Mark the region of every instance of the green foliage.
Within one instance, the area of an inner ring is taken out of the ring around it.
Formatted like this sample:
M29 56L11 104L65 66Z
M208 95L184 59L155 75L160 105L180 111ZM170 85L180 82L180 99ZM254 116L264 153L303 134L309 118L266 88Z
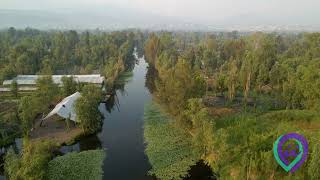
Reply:
M24 134L27 135L33 126L36 116L40 113L45 113L49 110L49 106L59 95L59 90L57 85L53 83L53 79L49 76L45 76L43 77L38 79L37 84L37 89L34 94L30 96L26 96L22 97L19 103L19 116L21 120L22 129L24 130Z
M31 96L26 96L21 98L19 106L19 116L21 120L21 125L23 129L25 135L28 135L29 132L33 126L33 121L35 117L37 112L37 108L36 106L38 105L35 98Z
M311 159L308 169L308 173L311 180L313 180L320 179L320 172L319 167L320 163L319 148L319 144L315 144L313 148L312 148L313 150L311 154L310 160Z
M66 97L76 92L77 90L77 84L74 80L72 76L71 77L67 77L63 76L61 80L63 84L62 87L62 93L64 97Z
M45 108L49 108L48 107L53 100L59 95L59 90L57 85L53 83L52 76L44 76L40 78L39 78L36 83L37 91L36 89L35 96L40 99L39 100Z
M21 130L20 130L18 125L16 124L10 124L10 125L0 122L0 127L1 125L0 132L0 145L1 147L6 146L13 143L17 137L21 136Z
M4 30L0 31L0 82L13 77L18 74L40 74L44 75L61 74L85 74L100 71L102 74L105 65L113 58L122 59L126 69L134 66L134 59L132 58L132 54L134 46L134 34L126 31L120 31L111 33L99 32L100 31L91 32L85 31L80 33L74 30L66 31L41 31L28 28L24 30L16 30L12 31L8 30Z
M320 121L318 112L320 99L319 41L320 33L305 33L300 35L257 33L239 36L235 33L223 33L214 35L207 33L183 33L169 34L163 31L156 34L150 34L145 46L146 59L155 71L153 79L146 77L151 88L155 81L155 88L151 89L157 102L161 103L162 107L173 116L175 127L185 131L191 135L192 151L198 152L205 161L224 179L318 179L316 151L314 146L317 142L311 141L311 161L306 163L295 173L294 177L285 173L276 163L272 154L273 142L282 134L293 132L301 133L309 139L316 135ZM204 84L207 84L207 91L214 91L209 93L214 96L218 93L229 98L229 108L238 111L245 109L246 113L242 112L212 120L208 112L199 99L192 99L203 97L205 89ZM151 130L163 135L166 131L156 127ZM159 163L152 163L153 167ZM199 84L195 83L197 78ZM241 108L243 103L245 108ZM276 109L280 111L270 111Z
M17 173L21 167L19 156L16 154L12 148L10 148L7 153L4 159L5 162L4 169L8 178L8 179L13 180L17 180L18 178L18 173Z
M102 116L98 108L99 105L102 98L102 90L94 85L85 85L81 93L81 97L76 101L75 106L75 111L77 115L77 120L80 124L80 126L83 130L86 133L90 134L95 132L101 128L102 122Z
M146 149L146 153L152 166L150 173L160 179L181 179L187 176L191 166L196 164L200 157L200 154L192 150L192 139L190 135L185 131L179 128L174 126L171 119L160 111L158 106L154 104L150 104L146 105L144 117L145 121L144 128L144 135L147 145Z
M2 82L4 80L10 79L14 77L16 74L15 69L14 71L14 66L10 65L7 65L2 68L0 68L0 82Z
M8 101L0 101L0 147L2 147L10 144L14 142L15 138L21 136L21 124L18 117L18 109L17 104L16 102Z
M161 47L160 40L156 35L152 34L149 38L145 44L144 49L145 54L146 58L146 59L149 63L154 65L157 57L159 54L161 50Z
M296 132L304 135L308 141L311 157L307 156L312 160L306 162L294 175L295 178L300 179L307 179L317 176L317 171L315 171L315 167L317 167L316 158L317 149L315 145L319 142L312 140L318 137L317 129L312 127L320 122L318 113L304 110L287 110L285 111L279 111L269 112L261 115L249 113L243 113L225 117L215 120L217 121L216 125L217 129L214 133L213 137L213 152L214 156L213 161L209 162L214 171L221 175L220 177L228 178L230 177L244 179L248 178L261 179L275 178L290 179L290 174L288 174L278 165L273 156L273 143L280 135L292 132ZM314 170L314 174L310 172Z
M197 151L201 153L202 157L205 157L211 153L212 153L213 148L214 128L215 123L207 110L202 103L201 99L189 99L188 102L188 107L183 111L183 115L178 119L182 119L185 121L190 121L192 125L190 129L187 129L193 133L192 139L193 145Z
M5 167L6 173L10 179L15 180L25 179L32 180L41 180L45 179L48 167L48 163L52 157L53 148L57 145L50 141L37 141L35 142L28 142L24 144L23 151L21 157L15 154L12 150L6 155L5 160Z
M107 86L112 87L112 86L114 82L118 77L125 69L125 65L124 64L123 59L120 58L116 60L116 58L110 58L112 59L108 61L110 62L106 64L104 72L106 79Z
M66 180L64 179L73 180L88 180L86 179L94 180L98 180L102 179L103 172L102 167L105 156L105 151L101 150L92 150L90 151L86 151L78 153L69 153L64 156L58 157L49 162L48 174L46 176L48 180Z
M17 97L18 95L18 86L17 81L13 80L15 81L12 81L10 89L14 97Z
M157 95L159 97L159 101L167 105L169 110L172 114L176 115L182 110L186 107L188 98L195 98L200 97L204 94L205 90L205 83L204 78L200 76L198 72L193 72L191 65L187 61L183 59L179 59L175 67L168 69L161 69L161 67L158 67L158 71L161 72L158 80L156 81Z

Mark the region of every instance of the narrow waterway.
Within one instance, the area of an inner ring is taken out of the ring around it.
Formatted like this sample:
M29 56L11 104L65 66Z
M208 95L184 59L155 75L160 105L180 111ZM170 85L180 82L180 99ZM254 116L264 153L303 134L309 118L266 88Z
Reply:
M144 152L145 148L143 137L143 126L144 106L151 98L150 94L147 88L145 88L145 77L147 69L147 64L143 58L139 58L133 71L133 75L128 83L126 83L123 90L117 90L116 103L110 113L104 107L103 113L105 116L102 132L97 135L101 141L101 146L106 149L107 155L105 160L103 169L104 171L104 179L134 179L138 180L153 179L147 175L148 170L151 169L148 159Z
M70 152L76 152L102 148L106 150L106 158L104 161L103 169L104 173L103 179L108 180L143 180L156 179L156 178L148 175L148 171L152 168L145 153L145 146L143 138L144 110L144 106L152 99L149 91L145 84L147 83L152 92L152 71L147 72L148 70L148 64L146 63L144 58L139 58L135 55L137 61L133 70L133 74L129 81L121 85L117 88L115 96L112 96L109 102L101 104L99 108L105 118L101 132L97 133L98 134L81 138L77 143L67 146L62 146L60 149L61 155ZM191 167L190 174L186 179L190 180L211 179L212 173L209 167L200 161L197 165ZM14 145L18 151L21 151L21 142L16 142ZM4 179L3 175L0 167L0 180Z

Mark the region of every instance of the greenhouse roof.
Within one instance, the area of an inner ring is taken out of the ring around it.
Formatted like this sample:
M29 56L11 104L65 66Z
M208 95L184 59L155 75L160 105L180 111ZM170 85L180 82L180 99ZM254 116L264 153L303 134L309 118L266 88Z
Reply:
M98 84L102 84L104 81L104 77L99 74L94 74L90 75L52 75L53 82L57 84L62 84L62 77L73 77L76 82L89 83ZM9 85L13 82L11 81L17 81L18 85L35 85L38 78L40 78L44 76L42 75L18 75L18 76L14 78L11 80L5 80L3 83L3 85Z
M76 113L74 109L74 107L76 100L82 95L78 92L75 93L65 98L58 104L55 107L44 119L45 120L55 115L59 115L61 117L65 119L70 118L70 120L75 121L76 121Z

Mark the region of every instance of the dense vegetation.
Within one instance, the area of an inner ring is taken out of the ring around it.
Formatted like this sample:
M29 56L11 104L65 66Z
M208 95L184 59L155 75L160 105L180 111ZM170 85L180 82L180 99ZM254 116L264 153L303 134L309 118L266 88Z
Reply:
M58 157L49 162L48 169L47 180L64 180L66 179L71 180L88 180L86 179L94 180L98 180L102 179L103 173L102 168L103 161L105 157L105 151L101 150L92 150L90 151L86 151L78 153L70 153L60 157Z
M65 97L77 91L82 92L83 84L78 84L71 79L66 77L62 79L63 86L59 87L52 82L51 74L85 74L100 73L106 77L106 89L111 91L114 82L117 77L126 70L130 71L134 65L132 54L136 40L133 32L114 32L110 33L102 32L94 32L60 31L41 31L33 29L17 30L13 28L0 31L0 84L4 79L9 79L19 74L36 74L47 75L37 81L37 91L28 93L19 92L17 83L14 80L10 87L11 93L3 92L0 93L0 100L1 106L7 106L11 108L1 108L0 113L0 145L6 145L23 132L23 134L28 135L36 120L42 117L48 113L52 107ZM82 105L97 107L97 102L88 102ZM99 118L96 112L95 117ZM91 126L86 124L82 123L85 126Z
M37 180L45 179L47 171L48 163L53 156L53 150L56 145L54 142L48 141L29 142L25 141L22 154L17 154L11 149L7 154L5 158L5 170L7 177L11 180L18 180L22 179Z
M0 109L1 107L0 116L0 147L5 145L15 140L14 139L14 138L20 135L20 123L17 116L17 104L16 102L6 101L0 101Z
M150 173L162 179L179 179L186 177L191 166L201 159L205 161L217 176L223 179L320 179L318 154L320 118L318 111L320 106L320 33L283 34L271 33L199 33L167 32L147 33L119 32L98 32L55 31L47 32L30 29L20 30L11 29L0 32L0 81L11 78L18 74L42 74L47 75L37 81L37 90L32 93L20 93L15 82L10 86L12 92L0 94L0 145L6 144L21 132L27 137L34 124L34 120L46 114L52 106L64 97L80 90L83 95L77 103L76 110L79 115L80 127L87 133L94 133L101 125L101 117L96 107L101 99L101 91L95 87L76 83L69 78L64 78L62 88L54 84L50 75L55 74L81 74L100 73L106 76L107 87L118 86L113 82L126 70L130 70L134 64L131 57L135 43L140 57L144 53L149 66L145 84L153 94L154 99L159 106L154 104L147 105L145 111L145 140L147 144L146 152L153 168ZM100 152L92 152L97 159L89 157L86 153L72 154L55 159L49 163L51 157L51 144L47 142L31 142L26 144L21 155L11 151L7 154L5 169L9 179L20 179L25 176L29 179L43 179L49 165L50 177L54 179L80 175L87 177L86 171L76 174L75 169L68 171L58 169L63 165L70 166L76 164L81 170L87 160L92 160L93 176L101 179L101 160L104 154ZM274 159L272 152L273 143L281 134L296 132L304 135L308 140L310 151L307 162L293 174L286 174Z
M11 28L6 31L0 31L0 81L10 78L17 74L90 74L95 72L103 74L107 77L115 75L108 72L113 71L118 71L112 68L127 68L132 66L131 58L134 45L134 34L127 32L115 32L111 33L99 32L85 32L79 33L76 31L54 31L48 32L31 29L21 30ZM122 64L122 66L113 66L116 64Z
M98 109L103 96L102 87L75 82L72 78L62 77L62 86L59 86L53 82L51 75L56 74L100 74L104 76L106 80L104 89L106 94L113 89L115 80L124 73L127 74L131 71L135 63L133 56L134 47L137 42L133 32L126 31L112 32L105 32L95 31L91 32L63 31L41 31L33 29L17 30L13 28L0 31L0 84L4 80L12 78L20 74L35 74L44 75L36 81L36 90L31 92L21 92L15 80L9 87L12 92L0 92L0 148L13 142L15 138L22 135L26 140L21 154L15 154L12 150L5 156L5 171L9 179L46 179L45 175L48 169L48 164L53 155L52 151L56 145L51 142L42 142L42 137L36 140L29 140L31 131L35 130L35 124L48 114L53 107L64 98L78 91L82 94L76 103L75 111L77 112L78 127L82 129L84 134L91 134L99 130L102 124L102 117ZM83 165L79 164L82 168L92 168L92 175L97 179L101 179L101 165L104 156L102 151L84 153L67 157L72 159L76 156L75 161L80 160L84 160ZM66 133L69 133L69 121L67 118L66 123ZM90 175L90 174L83 169L83 175ZM87 164L88 159L92 160L92 164ZM55 174L51 174L53 179L55 179ZM35 154L30 154L30 151L35 152ZM61 163L58 159L55 163ZM81 176L86 179L88 176ZM58 167L53 167L56 171ZM36 171L33 175L31 171ZM51 163L52 167L56 164ZM63 179L64 177L58 176Z
M293 176L284 172L274 159L272 151L274 141L282 134L294 132L303 134L308 140L311 153L307 162L294 174L294 178L306 179L317 179L319 175L318 171L314 171L318 165L316 151L319 123L319 114L315 112L319 109L320 95L320 74L319 57L320 33L288 34L277 34L257 33L249 34L233 32L229 33L175 33L161 32L156 34L150 34L144 45L145 56L150 65L146 85L153 92L154 98L161 106L171 116L176 127L186 131L186 138L190 138L192 151L200 152L201 156L218 176L224 179L234 178L239 179L291 179ZM161 149L159 145L151 140L161 136L164 131L153 134L153 138L147 138L147 154L150 159L154 159L157 155L148 153L148 148ZM162 161L152 161L154 172ZM159 116L160 122L165 118Z
M23 153L17 155L11 148L5 157L5 166L4 166L7 177L11 180L17 180L26 179L31 180L54 179L102 179L102 166L105 155L105 151L101 150L86 151L78 153L72 153L59 157L52 159L57 146L54 142L46 140L40 141L32 142L24 141Z
M150 174L165 180L176 179L187 176L191 166L195 164L200 158L199 153L192 151L191 146L191 141L189 135L184 131L174 126L174 125L168 116L167 116L160 111L158 106L154 104L146 105L145 114L144 119L145 117L144 132L145 140L148 144L146 149L146 153L153 168L150 172Z
M95 132L101 128L102 122L102 116L98 108L102 98L102 91L94 85L88 85L84 86L81 92L81 97L76 101L75 106L75 111L77 115L77 121L79 122L80 126L85 133L89 133L90 134Z

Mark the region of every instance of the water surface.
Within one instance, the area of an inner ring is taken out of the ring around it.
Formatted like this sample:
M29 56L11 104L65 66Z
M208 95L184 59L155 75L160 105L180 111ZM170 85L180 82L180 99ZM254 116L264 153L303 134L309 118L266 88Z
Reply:
M103 179L108 180L143 180L156 179L153 177L148 175L148 171L152 168L145 153L145 146L143 138L144 111L144 107L151 99L151 95L148 89L153 92L154 84L154 70L149 68L144 58L137 58L137 63L134 68L132 77L128 82L117 88L115 96L111 97L110 101L106 103L102 103L99 108L105 118L101 132L97 133L98 134L81 138L77 143L67 146L61 146L60 151L61 155L70 152L76 152L101 148L106 149L106 158L104 161L103 169L104 173ZM184 179L192 180L211 179L212 173L209 167L200 162L190 168L189 174L190 176ZM16 142L17 149L21 152L21 143ZM0 180L4 178L1 174L1 168L0 171ZM146 84L148 88L145 87Z
M117 90L117 95L115 101L117 105L114 106L110 113L104 108L100 108L105 117L103 125L102 132L98 134L99 140L100 138L102 148L105 148L107 153L103 168L104 172L104 179L129 179L138 180L153 179L146 174L151 168L147 157L144 152L145 146L143 139L143 127L144 105L151 100L151 96L148 90L145 86L145 77L147 69L147 64L143 58L140 58L133 70L133 75L130 81L125 84L124 90Z

